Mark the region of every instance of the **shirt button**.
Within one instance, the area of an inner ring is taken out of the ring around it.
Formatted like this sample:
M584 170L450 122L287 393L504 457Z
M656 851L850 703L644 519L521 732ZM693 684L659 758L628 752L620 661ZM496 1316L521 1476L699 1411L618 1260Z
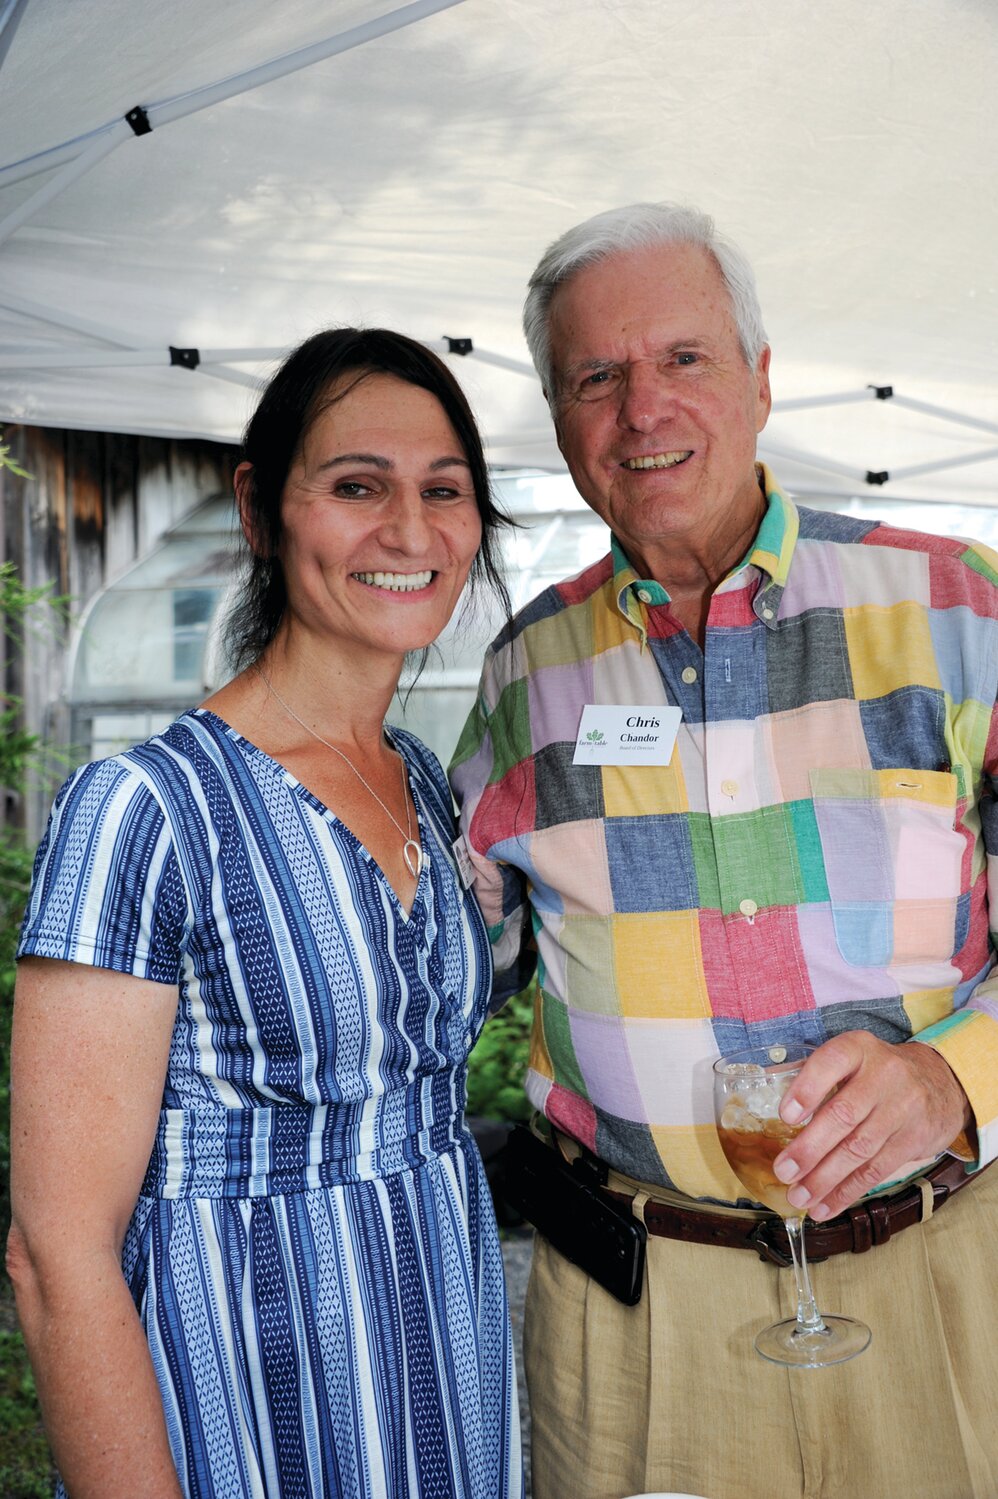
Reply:
M739 911L746 917L753 917L757 913L758 907L756 902L752 899L746 898L739 902Z
M651 593L648 589L642 588L638 590L638 598L643 602L647 604L651 602L652 597Z
M721 782L721 790L723 794L730 797L734 797L737 793L739 788L736 780L730 779L726 779Z
M762 608L762 615L764 619L769 620L774 617L774 611L769 606Z
M698 678L698 673L696 669L690 665L683 669L681 676L684 683L688 684L692 684L696 682Z

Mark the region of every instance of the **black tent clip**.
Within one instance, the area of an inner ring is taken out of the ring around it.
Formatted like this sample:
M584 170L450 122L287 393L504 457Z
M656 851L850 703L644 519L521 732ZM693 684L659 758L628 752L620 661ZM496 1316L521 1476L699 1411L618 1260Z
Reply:
M192 370L196 369L201 362L199 350L195 348L180 348L169 345L170 361L171 366L180 366Z
M135 106L123 116L136 136L146 135L152 132L152 126L145 108L141 106Z

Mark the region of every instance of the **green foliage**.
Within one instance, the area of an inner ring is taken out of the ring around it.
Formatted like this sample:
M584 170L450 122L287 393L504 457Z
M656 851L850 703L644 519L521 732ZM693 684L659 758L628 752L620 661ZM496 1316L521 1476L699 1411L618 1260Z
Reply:
M0 469L5 469L18 477L27 478L31 477L10 455L10 448L9 444L0 443Z
M0 564L0 618L4 634L17 647L23 647L26 628L38 623L38 615L35 611L35 605L44 605L47 611L54 611L63 621L66 617L67 601L64 597L54 595L52 583L28 589L20 581L15 563L7 561ZM4 447L0 443L0 454Z
M21 1335L10 1327L13 1317L8 1284L0 1282L0 1481L2 1499L49 1499L56 1479L42 1425L33 1378ZM0 1246L6 1237L9 1220L9 1122L10 1032L14 983L14 957L19 927L30 884L33 854L19 829L6 827L0 806ZM23 794L36 774L49 778L49 754L37 736L22 729L22 702L3 692L0 682L0 793ZM40 616L51 626L54 612L64 617L65 601L54 597L51 587L24 588L12 563L0 563L0 627L12 652L23 650L25 633ZM0 467L21 478L31 477L10 456L9 446L0 442Z
M469 1114L515 1122L527 1120L533 1111L522 1089L528 1058L534 992L532 987L513 999L487 1023L469 1061L467 1110Z
M20 924L28 894L34 854L20 829L3 826L0 814L0 1239L5 1238L9 1219L9 1121L10 1035L14 981L14 957ZM36 775L51 781L52 755L36 734L26 732L21 725L22 704L18 698L4 693L0 695L0 793L23 794ZM55 616L64 613L64 601L53 596L51 585L34 588L23 587L13 563L0 563L0 626L12 652L22 650L27 629L51 625ZM21 473L8 459L5 446L0 443L0 464Z
M4 1064L8 1036L9 1004L13 986L13 959L20 920L28 892L33 857L19 829L5 828L0 814L0 1017L0 1090L6 1083ZM49 754L37 735L25 731L21 725L22 704L19 698L0 692L0 792L23 794L35 775L48 776ZM50 585L28 589L22 585L13 562L0 563L0 627L14 652L23 649L25 632L42 612L48 621L52 610L62 613L65 601L55 598ZM0 463L5 462L6 448L0 443Z
M14 956L21 919L27 899L33 861L32 853L18 832L11 830L0 830L0 1012L7 1017L0 1039L0 1059L5 1058L9 1031L9 1008L13 993L14 977ZM6 1080L6 1072L0 1072L0 1099Z
M21 1337L16 1332L0 1330L0 1494L6 1499L49 1499L54 1486L55 1476L40 1419L34 1382Z

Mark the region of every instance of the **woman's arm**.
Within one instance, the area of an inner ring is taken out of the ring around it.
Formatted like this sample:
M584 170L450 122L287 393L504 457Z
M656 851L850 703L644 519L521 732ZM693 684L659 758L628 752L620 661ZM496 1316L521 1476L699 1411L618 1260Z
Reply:
M154 1142L177 1002L176 987L62 961L27 957L19 963L12 1039L12 1227L6 1256L21 1325L35 1374L46 1427L58 1468L73 1499L179 1499L182 1493L168 1443L163 1410L145 1336L120 1267L121 1247Z

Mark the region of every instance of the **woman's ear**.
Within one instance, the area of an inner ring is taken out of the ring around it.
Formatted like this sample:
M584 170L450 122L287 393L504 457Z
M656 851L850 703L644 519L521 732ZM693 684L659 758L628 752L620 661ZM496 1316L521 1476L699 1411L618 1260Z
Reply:
M255 555L266 558L271 554L264 538L259 534L259 527L253 514L252 499L252 483L253 465L248 462L241 462L237 467L234 474L234 487L242 530L247 543Z

